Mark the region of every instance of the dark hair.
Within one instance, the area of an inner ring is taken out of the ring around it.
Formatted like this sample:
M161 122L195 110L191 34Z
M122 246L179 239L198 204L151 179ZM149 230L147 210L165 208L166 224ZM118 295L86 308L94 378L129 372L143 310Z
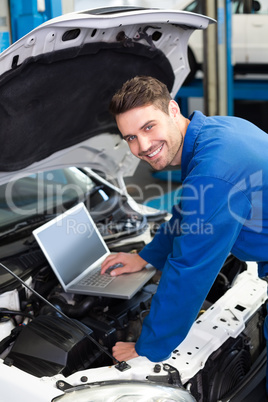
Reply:
M109 109L113 116L123 113L137 107L140 107L153 104L162 111L167 114L169 113L168 110L169 103L172 98L167 88L167 86L155 78L147 76L137 76L129 80L124 83L121 89L116 92L111 101Z

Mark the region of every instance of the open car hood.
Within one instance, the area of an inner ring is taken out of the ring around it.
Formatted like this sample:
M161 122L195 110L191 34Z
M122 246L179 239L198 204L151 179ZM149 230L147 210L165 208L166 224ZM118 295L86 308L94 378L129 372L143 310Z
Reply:
M152 9L140 9L133 7L115 7L68 14L44 23L12 45L0 55L0 137L1 147L0 170L0 184L10 181L18 173L28 174L32 172L69 166L86 166L112 176L124 175L128 176L134 173L138 160L131 155L129 149L120 136L115 123L108 111L109 102L113 94L128 79L137 75L151 75L165 82L172 95L175 95L189 72L187 53L187 42L194 29L205 29L212 20L206 17L181 11L171 11Z

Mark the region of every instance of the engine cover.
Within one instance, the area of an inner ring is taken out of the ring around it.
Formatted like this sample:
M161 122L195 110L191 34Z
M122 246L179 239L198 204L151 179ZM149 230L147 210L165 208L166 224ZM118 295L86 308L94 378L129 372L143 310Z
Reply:
M77 321L68 321L61 317L40 315L22 329L5 361L7 364L11 364L29 373L39 377L46 376L51 376L60 373L66 376L74 372L88 368L95 367L103 362L103 352L100 352L93 343L87 336L92 334L92 330Z

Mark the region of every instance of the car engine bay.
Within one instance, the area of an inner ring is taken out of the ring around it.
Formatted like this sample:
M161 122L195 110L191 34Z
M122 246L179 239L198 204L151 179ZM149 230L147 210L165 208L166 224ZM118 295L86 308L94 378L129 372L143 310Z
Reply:
M38 378L61 375L67 378L85 370L110 366L115 363L111 355L112 346L118 341L136 341L140 334L143 320L150 309L150 304L160 278L160 271L130 300L113 299L104 297L75 295L64 293L46 259L33 240L29 249L13 257L2 259L1 272L1 292L0 327L1 331L0 356L6 366L14 366ZM239 315L248 309L237 301L235 310L229 309L233 321L230 325L229 318L221 315L229 310L222 304L223 312L214 310L215 306L219 306L228 291L232 292L234 284L239 277L248 274L246 265L231 255L224 265L207 297L199 316L196 320L195 326L212 324L213 332L218 326L212 321L217 317L221 325L230 326L222 339L218 334L218 346L214 352L207 352L209 356L205 362L200 363L204 357L198 347L192 352L183 353L195 344L201 342L194 327L193 334L189 334L181 346L182 350L175 350L166 364L152 364L154 373L148 373L147 380L160 384L164 383L185 388L199 401L214 402L233 392L249 375L262 358L261 367L266 351L262 330L265 313L265 296L266 282L253 277L255 282L260 280L262 292L258 292L258 299L241 330L241 319ZM5 272L3 265L14 272L22 280L39 294L41 298L30 291ZM200 329L204 343L210 349L210 328ZM203 321L206 314L215 316ZM125 367L119 364L118 371L124 371ZM240 326L232 331L232 324ZM192 362L188 363L190 358L195 360L194 367ZM127 251L135 252L140 251L136 249Z
M1 200L6 223L2 228L0 254L0 360L3 364L0 368L19 369L19 379L23 373L36 379L52 381L56 378L61 378L53 383L53 389L65 394L88 386L94 371L98 373L94 382L103 381L131 380L166 387L185 392L186 398L191 397L197 401L212 402L226 399L249 382L251 376L258 372L262 373L266 358L266 348L263 332L267 284L248 269L247 264L230 255L219 273L189 334L165 362L154 364L142 356L129 362L116 362L112 355L112 346L119 341L136 342L141 332L143 321L150 310L151 301L157 289L161 274L160 270L131 298L126 300L101 296L87 296L79 294L65 293L33 235L33 230L62 212L83 201L111 252L124 252L137 253L151 240L160 224L169 218L167 211L139 209L139 205L99 176L92 178L82 169L71 168L63 170L46 172L41 181L39 175L20 179L11 186L14 204L20 213L25 205L34 205L42 194L48 206L48 191L52 200L49 209L37 214L24 217L20 214L7 215L6 197ZM60 205L55 203L60 189L62 196ZM143 359L142 369L138 359ZM110 374L113 367L117 373ZM52 192L51 176L54 180ZM8 190L4 186L3 195ZM180 401L180 397L174 399Z

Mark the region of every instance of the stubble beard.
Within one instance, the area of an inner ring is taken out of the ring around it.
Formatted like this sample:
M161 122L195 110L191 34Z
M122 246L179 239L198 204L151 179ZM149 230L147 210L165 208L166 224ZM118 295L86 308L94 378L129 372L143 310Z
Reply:
M168 166L174 166L176 165L175 161L173 165L172 161L173 162L175 158L181 150L183 146L184 139L182 134L180 132L180 139L179 146L175 149L177 150L172 152L168 155L170 156L163 161L162 162L162 158L160 157L151 162L146 159L146 161L153 169L157 171L165 169Z

